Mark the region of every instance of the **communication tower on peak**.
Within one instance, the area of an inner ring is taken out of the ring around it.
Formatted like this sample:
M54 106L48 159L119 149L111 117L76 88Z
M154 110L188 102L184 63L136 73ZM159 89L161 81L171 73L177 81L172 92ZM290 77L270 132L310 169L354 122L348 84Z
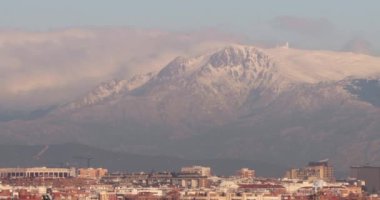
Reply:
M285 49L289 49L289 42L286 42L284 46L282 47Z

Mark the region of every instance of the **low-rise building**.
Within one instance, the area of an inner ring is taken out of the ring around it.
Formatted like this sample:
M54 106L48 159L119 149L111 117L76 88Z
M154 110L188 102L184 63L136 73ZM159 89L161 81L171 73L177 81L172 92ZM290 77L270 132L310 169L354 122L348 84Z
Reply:
M309 163L306 167L302 168L294 168L287 171L285 175L285 178L291 179L308 180L323 180L329 182L335 181L333 167L329 165L328 160L320 160L322 161L313 162L309 162Z
M211 169L210 167L198 166L188 166L186 167L182 167L181 169L181 173L187 173L192 174L196 173L202 176L210 177L211 175Z
M256 174L255 172L256 171L248 168L242 168L236 172L236 175L241 178L254 178Z
M0 178L32 178L36 177L51 178L61 178L74 177L76 176L76 172L75 168L56 168L38 167L34 167L32 168L0 168Z
M101 178L107 174L108 172L108 170L103 168L81 168L79 169L78 170L78 177L80 178L84 178L97 179Z
M198 188L207 187L209 186L209 182L207 176L202 176L197 173L177 173L172 179L172 185L175 185L179 187L186 188Z

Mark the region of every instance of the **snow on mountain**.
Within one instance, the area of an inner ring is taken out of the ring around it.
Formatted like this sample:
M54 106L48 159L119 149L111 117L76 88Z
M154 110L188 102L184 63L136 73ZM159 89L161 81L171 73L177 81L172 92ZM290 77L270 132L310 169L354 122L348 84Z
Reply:
M209 57L208 63L202 66L199 72L205 83L209 81L227 84L240 84L240 87L244 86L249 87L260 87L264 86L268 87L272 86L274 79L278 79L277 72L277 68L272 60L263 52L253 47L231 46L217 52Z
M236 117L236 112L247 100L252 94L253 89L262 93L266 93L268 100L279 94L283 90L289 86L288 80L287 82L278 71L278 66L261 50L254 47L236 45L232 45L203 55L189 58L183 57L176 58L165 67L154 77L139 89L141 95L154 99L161 102L162 107L172 110L186 110L189 112L183 112L183 119L192 118L185 115L193 112L192 116L203 116L197 121L208 120L214 121L219 117L224 116L230 119ZM177 115L172 119L180 119ZM168 115L166 109L164 115ZM221 113L216 117L216 113Z
M96 104L101 102L112 97L114 97L123 93L126 93L135 89L139 87L150 80L155 73L147 73L149 74L137 75L128 80L112 80L101 84L89 93L83 97L79 99L60 108L60 110L72 110Z
M299 84L316 84L322 82L326 82L337 81L349 78L367 78L380 77L380 58L361 54L326 51L313 51L288 48L259 49L254 47L238 45L231 45L220 50L192 58L180 57L175 59L159 72L158 78L162 80L187 77L188 79L196 77L199 81L205 84L211 84L217 81L223 82L228 81L224 78L232 79L243 84L259 87L261 86L277 88L285 88L290 85ZM233 84L233 82L228 82L228 84Z
M352 156L363 162L361 155L371 155L380 150L376 144L380 143L378 135L380 114L380 82L380 58L357 54L322 51L310 51L285 48L261 49L249 46L231 45L224 48L193 57L177 57L158 72L137 76L128 80L114 80L104 83L82 98L59 108L58 115L49 115L40 119L23 122L17 121L1 126L2 134L13 140L14 132L25 141L37 143L39 142L76 141L113 149L150 154L167 154L180 156L257 158L285 162L297 162L300 158L315 159L330 157L341 164L352 164L353 160L347 159L346 152L359 152ZM370 161L380 161L379 157L371 157ZM68 110L73 112L59 112Z
M63 110L73 110L102 102L113 97L125 95L134 90L150 94L151 98L164 100L168 94L177 91L178 94L186 89L186 94L181 96L191 95L203 99L205 104L212 102L210 95L223 111L233 104L235 110L250 98L256 98L254 95L267 96L266 105L279 94L298 85L334 82L350 78L361 78L380 77L380 58L358 54L324 51L310 51L287 48L259 49L251 46L231 45L215 51L192 57L181 56L176 58L158 72L142 75L138 75L128 80L112 80L100 85L84 97L65 106ZM177 101L186 101L184 98Z
M315 83L329 81L336 81L344 79L348 77L363 78L371 77L375 76L380 77L380 57L374 57L362 54L358 54L346 52L318 51L301 50L297 49L275 48L273 49L266 49L265 51L274 61L279 66L280 73L282 74L290 80L300 83Z
M178 57L159 72L155 80L155 84L171 81L178 81L189 84L196 83L216 90L223 85L223 86L238 90L243 88L252 89L252 87L270 87L277 81L279 81L280 77L274 62L262 51L253 47L233 45L208 54L192 58Z

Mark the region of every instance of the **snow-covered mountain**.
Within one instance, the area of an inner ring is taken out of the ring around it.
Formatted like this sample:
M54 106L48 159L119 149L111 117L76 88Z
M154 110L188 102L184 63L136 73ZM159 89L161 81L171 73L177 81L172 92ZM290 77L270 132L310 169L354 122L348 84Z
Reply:
M101 84L93 90L83 97L75 101L60 107L59 111L65 111L79 109L83 107L94 105L101 102L111 98L115 98L116 96L133 90L139 87L144 84L152 78L153 73L147 73L149 74L137 75L128 80L112 80Z
M321 51L309 51L285 48L261 49L249 46L231 45L222 49L193 57L178 57L157 72L137 76L129 80L113 80L102 84L84 97L59 107L47 115L33 120L13 121L0 124L2 141L9 142L40 143L56 143L72 141L135 153L175 155L192 158L228 157L264 160L289 164L300 163L308 160L329 157L340 167L363 162L380 163L380 137L377 132L380 128L380 58L358 54Z

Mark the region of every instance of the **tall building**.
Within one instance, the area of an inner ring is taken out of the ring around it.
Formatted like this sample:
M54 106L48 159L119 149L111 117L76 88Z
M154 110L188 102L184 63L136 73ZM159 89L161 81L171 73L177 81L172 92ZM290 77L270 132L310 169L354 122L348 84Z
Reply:
M242 178L254 178L255 176L255 170L252 170L248 168L242 168L236 172L236 175Z
M370 166L351 166L350 171L350 177L365 181L365 190L370 193L380 193L380 167Z
M294 179L309 180L313 180L320 179L328 182L333 181L335 180L334 175L333 167L329 165L328 160L320 160L322 161L313 162L309 162L309 163L306 167L298 169L299 168L294 168L287 171L285 175L285 178Z
M197 174L201 176L205 176L207 177L211 176L211 169L210 167L196 166L190 166L186 167L182 167L181 169L181 173Z
M320 160L322 161L313 162L309 162L308 167L307 165L306 170L319 179L322 179L326 181L334 181L335 179L334 174L333 167L329 165L328 160Z

